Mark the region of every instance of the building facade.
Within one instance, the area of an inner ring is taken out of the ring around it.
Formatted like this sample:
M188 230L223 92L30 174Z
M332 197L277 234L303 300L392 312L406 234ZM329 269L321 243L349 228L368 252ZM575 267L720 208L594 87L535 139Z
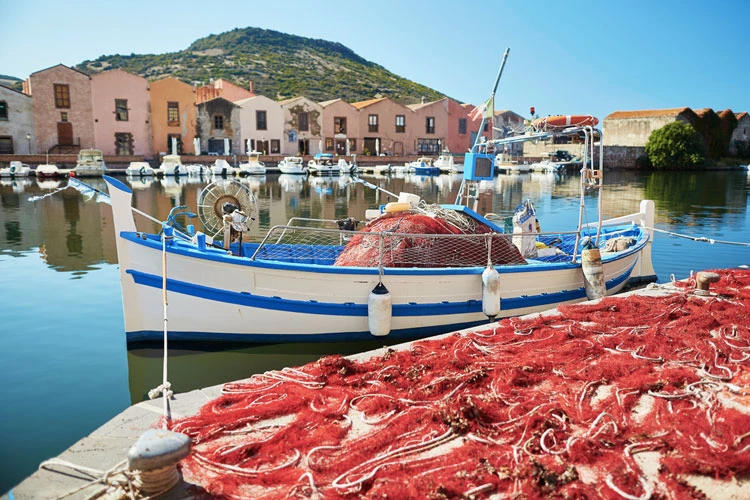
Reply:
M448 99L445 98L440 100L425 103L406 105L414 112L413 119L414 125L412 129L412 133L414 138L414 149L417 154L424 155L438 155L447 145L447 139L449 131L449 108Z
M171 153L174 139L176 143L177 154L186 154L195 153L193 142L196 136L197 119L196 114L196 88L172 77L168 77L157 81L151 82L149 86L151 113L152 151L154 156Z
M358 110L358 124L362 145L358 147L358 153L365 155L412 155L416 152L417 123L414 112L408 107L386 98L380 98L352 103Z
M735 113L737 125L732 134L729 147L729 152L731 156L745 158L750 158L750 116L747 112Z
M241 151L246 154L250 151L258 151L264 154L281 154L282 132L284 128L284 111L279 103L264 96L256 95L256 96L234 102L240 107L241 141Z
M308 155L319 153L323 151L322 136L322 109L321 105L305 97L296 97L278 102L284 113L284 125L282 141L282 155L287 156L299 154Z
M92 107L94 122L95 147L105 155L129 156L134 155L150 156L153 150L150 117L150 100L149 87L147 79L120 69L114 69L92 75L91 82Z
M32 154L36 152L34 146L36 141L35 137L33 115L33 103L31 97L21 92L0 85L0 154Z
M320 102L322 109L322 132L325 152L340 155L347 155L358 154L358 148L361 144L359 125L359 116L358 109L349 103L341 99Z
M60 64L31 74L24 84L24 93L32 97L33 103L34 134L36 141L36 153L74 153L81 149L95 148L95 138L91 91L91 79L88 75Z
M693 126L698 122L699 118L689 107L657 110L618 111L609 115L604 119L602 127L603 135L603 145L608 146L628 146L643 147L653 131L658 129L669 123L677 121L682 121Z
M201 151L213 155L226 155L241 154L241 135L240 106L221 97L197 104L196 109L197 123L196 132L201 144Z

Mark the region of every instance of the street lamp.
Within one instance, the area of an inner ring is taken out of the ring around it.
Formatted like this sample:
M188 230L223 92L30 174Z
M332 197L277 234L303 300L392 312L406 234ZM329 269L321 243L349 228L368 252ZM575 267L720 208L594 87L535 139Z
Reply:
M26 137L28 144L28 154L30 155L32 154L31 149L31 136L29 132L28 134L27 132Z

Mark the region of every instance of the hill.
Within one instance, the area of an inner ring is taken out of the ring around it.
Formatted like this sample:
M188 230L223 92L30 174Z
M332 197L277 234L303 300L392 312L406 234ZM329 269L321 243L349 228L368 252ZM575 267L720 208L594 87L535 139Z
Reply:
M303 95L315 101L322 101L339 98L352 102L381 97L388 97L403 104L419 102L423 96L428 102L445 97L441 93L391 73L381 66L364 59L340 43L291 35L271 30L249 27L201 38L182 51L163 54L139 54L102 56L92 61L84 61L75 68L89 74L115 68L120 68L151 80L159 79L170 75L192 84L196 82L208 83L212 79L222 78L245 87L252 81L256 93L275 99L281 99Z

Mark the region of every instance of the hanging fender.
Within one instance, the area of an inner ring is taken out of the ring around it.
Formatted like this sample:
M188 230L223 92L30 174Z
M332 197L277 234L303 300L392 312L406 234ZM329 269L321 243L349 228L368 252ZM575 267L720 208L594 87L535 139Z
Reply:
M600 251L597 247L582 250L581 255L581 260L585 291L588 300L594 300L602 298L606 295L606 288Z
M500 313L501 307L500 284L500 274L491 266L487 266L482 274L482 311L492 321Z
M387 288L380 282L376 286L370 293L368 297L368 325L370 333L375 336L385 336L389 334L391 330L392 308L392 298Z

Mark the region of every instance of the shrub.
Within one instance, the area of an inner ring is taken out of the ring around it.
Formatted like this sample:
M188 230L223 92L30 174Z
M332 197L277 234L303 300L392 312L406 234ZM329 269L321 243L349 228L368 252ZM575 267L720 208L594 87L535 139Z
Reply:
M665 170L670 169L692 169L704 164L706 156L706 148L702 139L692 126L678 120L652 132L645 146L645 150L651 163L655 169Z

